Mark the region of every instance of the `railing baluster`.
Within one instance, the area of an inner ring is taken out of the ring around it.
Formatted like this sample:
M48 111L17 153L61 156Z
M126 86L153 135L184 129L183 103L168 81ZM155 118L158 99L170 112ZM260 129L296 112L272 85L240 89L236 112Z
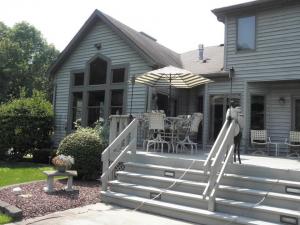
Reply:
M138 121L139 120L135 119L127 126L128 120L128 116L124 116L111 116L111 125L114 126L110 128L110 136L113 137L117 134L117 126L118 128L117 122L121 120L119 127L119 133L117 137L112 140L110 139L110 143L108 147L103 151L102 155L103 169L101 178L102 182L102 190L107 191L108 182L112 179L114 170L116 165L123 159L126 153L130 150L135 154L136 150L137 134L136 136L137 130ZM116 149L121 150L119 153L115 152L111 152ZM115 153L119 154L115 159ZM111 165L108 164L112 161ZM124 146L124 149L121 148Z

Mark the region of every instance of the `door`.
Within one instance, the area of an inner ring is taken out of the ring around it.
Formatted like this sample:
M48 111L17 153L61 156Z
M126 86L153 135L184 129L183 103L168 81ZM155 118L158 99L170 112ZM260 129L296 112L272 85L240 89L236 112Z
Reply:
M298 98L294 98L293 105L294 105L293 110L293 130L298 131L300 131L300 97L296 97Z
M210 98L210 134L209 141L212 142L216 139L222 127L225 120L226 112L229 107L230 103L230 97L227 95L212 95ZM240 105L240 95L233 95L232 97L232 101L233 101L235 105Z

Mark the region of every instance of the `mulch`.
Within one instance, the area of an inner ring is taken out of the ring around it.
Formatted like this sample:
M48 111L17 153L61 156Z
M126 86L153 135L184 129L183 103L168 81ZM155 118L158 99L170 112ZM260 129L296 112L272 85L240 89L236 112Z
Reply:
M16 195L11 190L15 187L11 187L5 188L0 190L0 200L4 201L19 208L23 211L23 219L26 219L39 216L45 215L53 212L60 211L72 208L93 204L100 202L100 182L96 181L89 182L85 181L80 181L74 180L73 187L76 190L72 192L67 192L63 189L66 185L66 180L56 180L54 184L55 190L53 193L45 193L43 189L46 185L45 181L36 182L28 184L18 185L22 190L21 196L16 197Z

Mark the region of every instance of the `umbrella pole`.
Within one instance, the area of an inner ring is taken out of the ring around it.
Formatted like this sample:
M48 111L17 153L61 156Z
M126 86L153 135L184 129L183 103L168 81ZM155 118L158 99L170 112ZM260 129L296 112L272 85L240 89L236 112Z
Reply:
M170 73L169 80L169 89L168 104L168 116L171 116L171 82L172 80L171 75Z

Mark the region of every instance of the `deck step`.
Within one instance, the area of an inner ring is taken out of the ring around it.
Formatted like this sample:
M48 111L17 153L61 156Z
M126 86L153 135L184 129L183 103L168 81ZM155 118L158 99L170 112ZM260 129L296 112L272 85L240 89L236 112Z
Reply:
M159 199L158 197L157 200L186 206L198 208L207 209L208 202L203 199L202 195L198 195L194 194L164 189L148 186L138 185L129 183L125 183L117 181L110 182L112 191L136 196L145 198L150 199L159 195ZM228 213L239 216L246 216L250 213L253 218L267 221L276 222L280 222L280 216L290 217L295 218L300 218L300 213L299 211L282 208L273 206L264 205L263 203L260 205L256 205L252 203L232 200L225 199L221 198L216 198L216 207L217 211L222 212Z
M148 175L142 174L123 171L120 171L116 173L119 181L121 181L127 183L131 183L143 185L148 186L153 186L159 188L167 188L175 182L176 182L176 184L172 189L174 190L181 191L189 193L198 194L202 194L205 187L206 187L206 183L204 182L199 182L184 180L173 178L158 176Z
M196 208L192 207L184 206L177 204L148 199L132 195L123 194L110 191L103 192L102 190L101 194L103 202L115 204L130 208L134 208L139 207L140 210L161 215L183 220L199 224L212 225L222 225L226 224L235 225L278 225L281 223L273 223L246 217L240 216L235 216L231 214L219 212L213 212L203 209Z

